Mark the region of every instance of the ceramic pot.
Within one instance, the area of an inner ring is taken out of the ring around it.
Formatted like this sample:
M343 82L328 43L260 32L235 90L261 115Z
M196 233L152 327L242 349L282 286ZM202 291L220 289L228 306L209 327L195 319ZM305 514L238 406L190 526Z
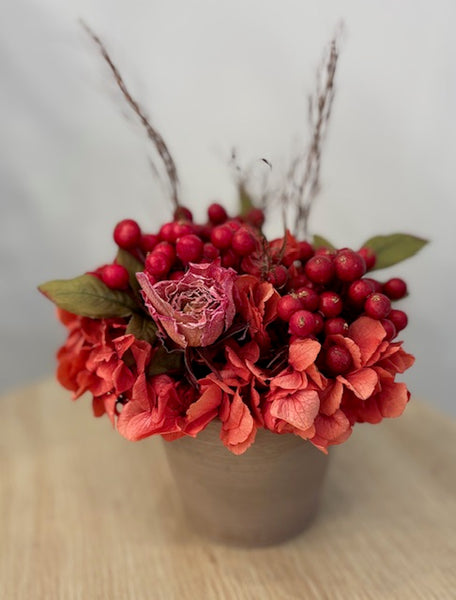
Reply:
M292 434L279 435L259 428L254 444L243 454L239 456L233 454L225 448L219 437L221 423L214 421L195 438L186 437L170 442L164 442L168 461L173 474L191 527L204 536L223 543L247 546L262 546L282 542L302 532L311 521L317 511L329 458L309 443Z

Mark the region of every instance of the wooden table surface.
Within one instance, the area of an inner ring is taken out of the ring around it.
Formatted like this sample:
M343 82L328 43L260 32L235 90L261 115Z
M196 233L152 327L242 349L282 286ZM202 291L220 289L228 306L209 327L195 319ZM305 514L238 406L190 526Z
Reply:
M359 426L346 444L335 450L318 519L303 535L281 546L247 550L211 544L196 537L185 523L159 438L131 444L112 431L108 420L93 419L87 398L71 403L67 393L50 380L5 395L0 402L0 600L98 600L163 600L251 600L379 600L456 599L456 422L412 400L403 417L374 426Z

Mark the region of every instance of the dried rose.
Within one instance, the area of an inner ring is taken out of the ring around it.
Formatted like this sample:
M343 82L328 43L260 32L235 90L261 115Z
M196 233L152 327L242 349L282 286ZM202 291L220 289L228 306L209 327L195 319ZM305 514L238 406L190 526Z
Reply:
M195 347L212 345L232 323L235 315L235 307L233 297L233 285L237 276L235 270L223 268L216 263L195 264L191 263L188 270L182 278L176 281L168 280L152 284L147 272L138 273L137 278L141 286L146 306L155 322L175 343L184 348L188 345Z

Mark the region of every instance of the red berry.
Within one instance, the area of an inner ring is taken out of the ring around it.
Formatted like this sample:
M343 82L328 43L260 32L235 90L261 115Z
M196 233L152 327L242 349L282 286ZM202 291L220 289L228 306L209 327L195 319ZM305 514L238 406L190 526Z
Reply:
M308 311L304 310L299 310L294 312L289 321L289 334L296 335L302 337L308 336L314 332L315 326L315 319L314 314Z
M241 221L237 219L239 219L239 217L236 218L231 220L226 223L227 226L234 232L241 228Z
M120 248L127 249L133 248L139 245L141 237L141 231L137 222L131 219L125 219L118 223L115 228L113 236L116 243Z
M314 330L314 334L317 335L323 331L325 323L323 316L320 313L316 312L318 313L313 313L314 317L315 325Z
M143 234L140 240L140 247L145 253L152 251L156 246L160 240L158 236L159 235L151 234Z
M183 206L178 206L174 212L173 217L174 221L188 221L192 222L193 220L193 215L191 211L187 208Z
M300 300L296 296L290 295L285 295L279 299L277 306L277 313L280 319L288 322L293 313L297 311L303 309Z
M246 256L252 254L255 250L257 245L255 237L245 228L241 228L234 233L231 244L232 249L240 256Z
M375 293L380 292L381 294L383 286L382 285L378 280L371 278L364 277L363 280L368 282L372 285L374 294Z
M348 290L348 297L352 304L360 308L364 306L364 303L367 297L375 291L372 283L367 279L359 279L359 280L352 282Z
M326 336L333 335L338 335L336 334L345 335L348 331L349 327L347 322L341 317L329 318L331 319L326 320L324 328Z
M317 248L314 253L315 256L325 256L329 258L331 258L335 256L335 251L329 248L323 246L318 248Z
M299 259L303 262L305 262L314 255L314 250L310 243L306 241L302 241L300 242L299 243Z
M398 300L404 297L407 293L407 285L402 279L398 278L392 278L386 282L383 286L383 293L387 295L390 299L394 300Z
M343 303L341 297L337 293L330 291L326 291L321 294L319 300L319 309L322 314L326 317L336 317L342 312L343 308Z
M192 262L196 262L202 257L203 249L203 241L199 237L194 234L189 234L181 237L177 240L176 247L176 251L177 255L181 261L185 264Z
M173 236L176 240L182 236L191 234L195 232L195 228L192 223L185 222L187 223L181 223L177 222L175 223L174 224L174 231Z
M230 247L233 234L233 230L229 226L225 225L221 225L216 227L212 230L210 238L213 245L217 248L221 249L225 249Z
M230 248L226 250L225 250L223 254L222 253L221 263L223 267L228 268L233 268L237 266L239 262L239 256Z
M389 320L393 323L396 328L397 332L401 331L406 327L408 323L408 319L407 314L403 311L395 309L392 309L388 316Z
M299 299L301 303L301 307L306 310L313 312L317 310L319 305L319 297L318 293L314 290L308 287L303 287L296 292L296 294Z
M384 338L388 341L392 340L396 335L397 333L396 328L392 321L389 319L383 319L382 318L381 323L384 328L386 332L386 338Z
M111 264L103 267L101 274L101 279L109 288L118 290L127 288L129 281L129 274L126 268L118 264Z
M372 293L366 300L364 307L364 309L367 315L375 319L381 319L386 318L389 314L391 310L391 302L389 298L383 294L379 293Z
M268 280L275 288L280 288L286 284L288 277L288 272L286 268L282 265L277 265L271 269L271 270L268 274Z
M366 266L366 270L368 271L373 269L376 263L376 255L374 251L370 248L368 247L362 247L358 252L359 255L364 259Z
M171 266L168 257L164 254L160 252L152 252L147 255L145 262L145 267L148 272L155 277L159 278L167 274Z
M204 258L210 260L208 261L212 261L214 260L220 256L220 252L212 243L208 242L204 244L203 249L203 256Z
M327 349L325 357L325 362L328 369L333 375L343 374L349 372L353 365L352 357L350 353L344 346L333 345Z
M264 211L258 208L253 208L246 214L246 221L253 226L257 228L261 228L265 220Z
M174 262L176 258L176 250L174 245L168 242L159 242L155 247L153 251L155 253L159 252L163 254L167 257L170 268Z
M292 267L291 272L293 273L289 281L288 286L290 290L298 290L298 289L308 285L310 283L308 277L302 272L296 272L294 267Z
M176 238L175 223L173 222L169 222L162 225L162 226L159 231L159 236L162 241L166 241L172 243L176 242Z
M333 279L335 270L332 260L325 256L315 256L309 259L305 266L305 272L307 276L312 282L322 284L327 284Z
M212 226L210 225L193 225L193 233L199 237L204 241L210 241L210 239L212 231Z
M366 265L364 259L358 254L348 249L341 252L340 251L334 259L334 263L336 275L341 281L350 282L361 278L366 273Z
M223 223L227 220L228 216L226 211L224 207L217 203L212 203L208 208L208 217L211 223L215 225L218 225Z

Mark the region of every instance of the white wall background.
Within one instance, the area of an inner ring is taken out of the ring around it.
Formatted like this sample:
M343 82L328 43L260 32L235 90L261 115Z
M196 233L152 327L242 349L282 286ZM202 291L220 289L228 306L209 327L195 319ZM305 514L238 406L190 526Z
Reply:
M137 218L146 229L154 230L169 214L169 207L148 166L149 147L136 121L129 113L98 53L76 21L81 16L102 36L135 96L142 102L165 137L180 169L184 200L201 217L208 202L216 197L233 207L235 195L225 160L234 144L245 162L265 155L279 168L296 138L305 141L306 93L313 89L314 70L324 46L341 17L347 26L338 76L335 108L323 166L323 189L313 216L312 229L341 244L356 246L372 234L405 231L432 238L432 245L393 272L408 279L411 295L405 302L411 323L405 334L408 349L416 354L417 363L406 379L415 393L444 410L456 415L452 383L455 354L455 227L456 84L454 38L455 0L381 0L280 0L185 1L181 0L3 0L0 28L0 266L0 389L18 385L53 371L53 353L65 335L54 319L52 307L34 289L43 280L74 276L113 258L112 227L123 217Z

